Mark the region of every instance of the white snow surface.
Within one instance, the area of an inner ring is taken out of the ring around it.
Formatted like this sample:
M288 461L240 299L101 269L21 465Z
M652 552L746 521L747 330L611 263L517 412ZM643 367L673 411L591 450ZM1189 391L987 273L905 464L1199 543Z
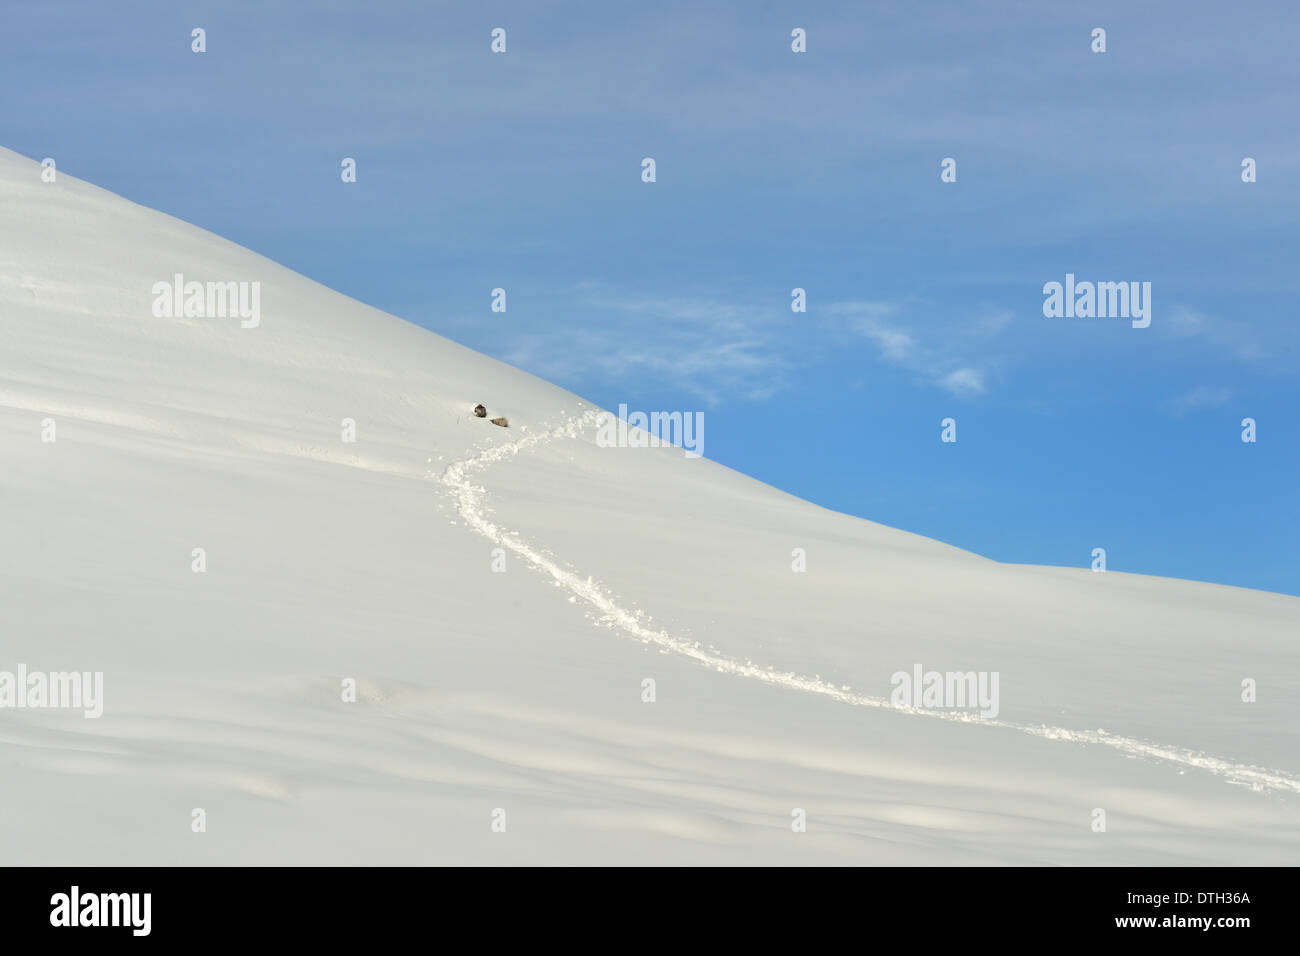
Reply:
M564 390L349 298L205 231L65 175L44 184L37 162L0 149L0 671L103 671L105 701L99 720L66 710L0 708L0 864L1294 864L1300 856L1300 598L1112 571L1000 564L931 540L815 506L676 448L599 448L596 408ZM890 676L920 663L926 670L998 672L1000 714L892 708ZM260 281L262 320L154 317L152 286L179 273L191 281ZM469 413L476 402L511 420L505 430ZM806 549L807 573L791 572L792 549ZM1258 701L1241 701L1244 678L1258 681ZM193 549L206 550L207 572L191 571ZM340 440L345 418L356 420L357 442ZM806 811L807 832L791 830L794 808ZM193 809L206 812L207 832L192 832ZM359 686L355 704L341 699L346 678ZM655 680L656 701L642 702L643 679ZM1106 832L1093 832L1094 808L1106 811ZM492 831L494 810L505 810L506 832Z

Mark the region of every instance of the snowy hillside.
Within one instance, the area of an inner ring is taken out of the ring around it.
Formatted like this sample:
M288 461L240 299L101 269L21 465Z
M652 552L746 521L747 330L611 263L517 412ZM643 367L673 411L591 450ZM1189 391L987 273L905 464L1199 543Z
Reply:
M603 448L595 441L598 410L568 392L343 296L229 242L65 175L43 183L39 163L0 149L0 672L103 672L103 716L32 706L0 708L0 864L170 863L1294 863L1300 853L1300 598L1109 572L1000 565L950 546L814 506L675 448ZM890 708L892 674L925 670L998 674L998 714ZM261 284L259 319L158 315L156 286L179 274L188 282ZM470 414L479 401L508 429ZM1258 701L1242 702L1245 679L1258 683Z

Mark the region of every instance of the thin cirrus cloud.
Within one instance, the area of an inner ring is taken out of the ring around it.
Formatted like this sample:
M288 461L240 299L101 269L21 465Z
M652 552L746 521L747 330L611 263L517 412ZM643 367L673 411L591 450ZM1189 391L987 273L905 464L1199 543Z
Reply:
M500 358L541 375L577 387L593 382L666 387L690 394L710 405L766 399L789 387L797 372L828 359L827 341L840 342L845 331L865 344L879 363L911 373L918 387L937 389L960 399L986 396L1008 367L1023 364L1031 353L1041 360L1062 358L1062 343L1043 342L1041 337L1009 336L1014 313L993 305L964 311L913 300L858 300L831 302L820 320L812 313L793 324L785 307L755 303L715 293L667 296L623 292L588 281L574 286L569 328L564 337L522 330L514 332ZM1277 352L1256 326L1180 307L1172 309L1162 334L1182 339L1199 351L1226 352L1241 362L1264 363ZM1170 408L1179 415L1225 403L1234 394L1225 386L1199 386L1170 401Z
M1250 322L1213 315L1182 306L1172 309L1167 329L1171 335L1212 347L1218 352L1226 353L1243 362L1260 363L1295 349L1294 336L1270 336L1268 327L1257 321Z
M880 360L915 373L925 384L943 389L958 397L976 397L987 392L991 372L996 360L989 350L989 344L1011 323L1011 312L989 308L972 318L918 322L912 317L927 310L914 307L909 312L904 303L885 301L851 301L831 303L827 310L839 323L874 346Z
M839 336L808 335L808 323L791 324L783 309L705 295L670 297L619 294L584 282L576 288L575 310L585 320L573 322L563 340L542 333L518 332L502 359L547 377L573 383L594 380L627 384L641 377L685 391L713 405L729 400L762 400L780 392L791 382L791 372L826 358L825 341L839 341ZM942 322L912 323L912 314L930 310L910 309L905 302L854 301L829 304L830 328L850 331L870 345L878 361L914 373L919 386L939 389L958 397L975 397L987 392L994 367L1003 361L992 352L992 344L1012 320L1010 312L989 308L970 318Z
M1172 403L1176 414L1180 415L1200 410L1220 407L1230 400L1234 394L1233 390L1224 386L1215 386L1199 385L1174 399Z
M714 297L666 297L620 295L584 282L576 289L575 309L583 320L571 323L562 341L553 335L530 333L513 335L510 349L500 357L549 378L571 382L595 379L603 382L628 384L640 377L687 392L714 406L730 399L761 400L781 390L797 363L779 341L782 331L772 311Z

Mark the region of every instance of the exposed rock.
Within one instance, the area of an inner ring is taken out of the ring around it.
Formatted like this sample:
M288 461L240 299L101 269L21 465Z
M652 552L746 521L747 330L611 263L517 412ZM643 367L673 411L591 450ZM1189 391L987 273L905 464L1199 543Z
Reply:
M487 416L487 409L481 404L479 404L474 407L473 412L476 417L483 418Z
M495 425L503 427L508 427L508 420L504 417L491 418L491 422Z

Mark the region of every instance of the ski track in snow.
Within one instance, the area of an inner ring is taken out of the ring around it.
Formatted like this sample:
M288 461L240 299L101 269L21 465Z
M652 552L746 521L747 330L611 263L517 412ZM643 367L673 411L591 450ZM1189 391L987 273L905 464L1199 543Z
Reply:
M1282 771L1241 764L1196 751L1109 734L1103 730L1083 731L1044 725L1020 724L966 713L894 706L888 699L855 693L847 686L837 686L826 681L736 660L699 644L645 626L642 615L623 608L590 576L584 577L559 565L542 551L496 525L485 513L486 490L471 480L472 474L532 447L562 439L579 437L585 429L596 427L605 412L593 409L550 429L502 444L447 466L440 481L455 494L459 515L471 528L498 545L518 555L576 598L600 613L596 623L613 626L638 639L693 660L716 671L806 693L817 694L852 706L882 708L897 712L1012 730L1045 739L1110 747L1133 757L1148 757L1208 771L1231 783L1260 791L1300 792L1300 780Z

